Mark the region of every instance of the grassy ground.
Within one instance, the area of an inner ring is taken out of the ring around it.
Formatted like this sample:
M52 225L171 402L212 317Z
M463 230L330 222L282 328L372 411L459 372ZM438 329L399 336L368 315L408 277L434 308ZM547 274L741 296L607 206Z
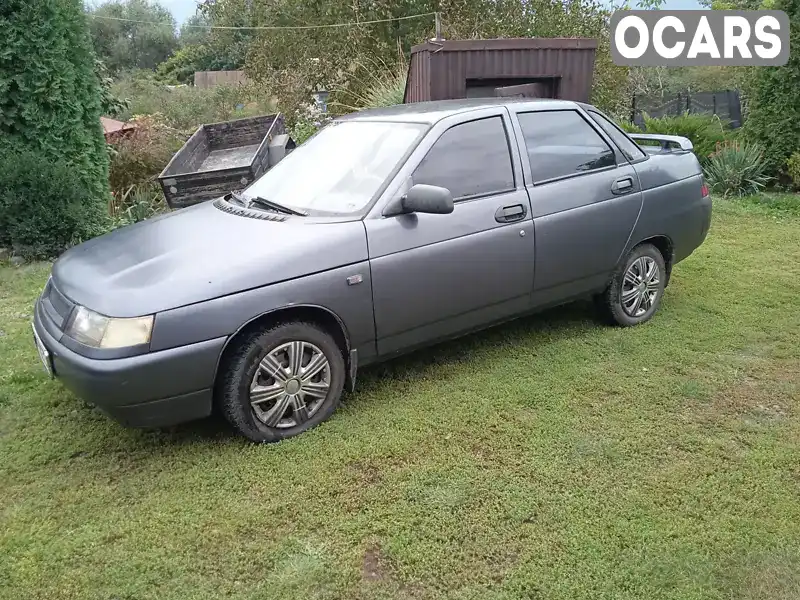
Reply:
M0 271L0 598L105 599L281 598L622 599L800 599L800 216L787 199L767 203L751 200L717 207L708 242L677 268L660 313L646 326L625 331L596 324L586 304L569 306L438 347L363 373L360 387L328 424L299 438L273 446L252 446L231 436L221 424L210 421L162 432L129 431L118 427L45 378L31 342L29 312L49 269L45 264Z

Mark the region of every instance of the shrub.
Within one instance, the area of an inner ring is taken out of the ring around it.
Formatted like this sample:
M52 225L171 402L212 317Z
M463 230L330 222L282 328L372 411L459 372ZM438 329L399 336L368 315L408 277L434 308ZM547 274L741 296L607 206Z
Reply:
M733 138L736 134L731 130L726 128L722 121L715 115L707 113L686 113L679 116L669 116L654 118L646 114L644 116L645 133L677 135L688 138L693 144L695 153L702 163L706 163L708 158L717 150L719 145Z
M204 123L212 123L250 116L275 112L274 103L267 93L252 84L233 86L219 86L209 89L199 89L192 86L170 87L157 81L151 72L136 71L129 73L116 82L112 91L118 97L128 99L129 108L120 114L119 119L126 120L138 115L147 115L160 114L163 118L163 122L172 128L189 131Z
M756 144L735 141L731 141L719 145L718 149L713 153L705 166L706 179L711 191L724 197L733 196L742 196L759 193L771 179L768 174L769 165L764 156L763 150Z
M623 120L615 120L616 123L620 128L629 133L643 133L642 129L631 121Z
M751 70L752 78L750 85L748 104L748 115L744 128L747 139L760 144L765 148L765 157L774 176L785 166L788 157L797 149L797 142L800 138L800 2L796 0L784 0L777 3L773 8L783 10L788 14L790 20L789 37L790 57L784 66L764 67Z
M0 245L11 247L13 252L27 259L44 259L56 256L72 245L93 237L106 231L109 225L105 204L87 201L91 194L81 174L65 161L54 161L40 153L29 151L19 152L0 152Z
M113 194L112 200L109 204L109 212L113 221L116 226L123 226L139 222L159 214L170 211L159 184L155 182L147 182L147 183L132 185L124 191L118 194Z
M787 173L791 181L793 186L796 190L800 190L800 150L793 153L787 161L786 168Z
M93 200L105 206L108 194L108 157L100 121L101 111L101 90L82 0L5 0L0 18L0 148L22 150L31 149L54 161L64 161L70 164L84 185L84 202L88 205Z
M320 128L326 124L330 119L329 115L324 114L316 104L309 104L296 110L293 118L288 128L288 132L291 137L298 145L303 143L315 133Z
M371 64L363 65L359 64L360 69L365 75L354 80L349 87L336 88L334 92L343 99L332 104L343 108L349 112L363 109L385 107L402 104L404 100L408 67L401 49L398 46L398 59L393 65L380 61L372 60Z
M118 196L133 186L153 181L161 172L186 140L186 135L164 124L159 114L137 118L132 121L137 128L130 134L109 146L111 156L110 181L112 191Z

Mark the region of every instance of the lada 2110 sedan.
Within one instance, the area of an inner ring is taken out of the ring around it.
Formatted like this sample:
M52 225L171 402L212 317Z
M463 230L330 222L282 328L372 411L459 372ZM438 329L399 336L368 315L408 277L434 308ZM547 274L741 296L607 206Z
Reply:
M628 327L649 320L658 308L673 267L704 241L711 220L711 202L690 142L683 137L627 135L594 107L569 101L481 99L412 104L351 114L330 124L243 191L117 230L68 250L57 261L34 311L34 338L46 368L72 390L126 426L163 427L209 415L215 405L237 431L255 442L272 442L296 435L324 421L333 413L345 388L353 388L358 367L578 297L594 296L610 321ZM639 145L633 140L649 137L660 146Z

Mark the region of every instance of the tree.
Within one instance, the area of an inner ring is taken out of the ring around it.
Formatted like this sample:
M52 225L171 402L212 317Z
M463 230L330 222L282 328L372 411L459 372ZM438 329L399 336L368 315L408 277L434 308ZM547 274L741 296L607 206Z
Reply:
M751 69L752 80L749 86L749 112L745 125L745 132L748 138L763 145L765 156L775 172L783 170L790 155L800 148L800 0L784 0L775 7L786 12L790 20L790 56L786 65L774 67L762 67Z
M247 35L252 41L248 47L245 69L254 80L262 82L282 100L282 108L289 111L300 101L308 102L310 90L319 85L333 90L346 89L351 97L359 95L359 87L369 85L376 70L393 71L397 62L396 55L398 41L406 57L412 47L434 35L434 16L418 19L400 19L405 16L436 11L441 13L445 37L449 39L507 37L594 37L600 41L595 70L594 101L616 114L627 105L627 68L615 66L611 61L608 25L611 10L598 0L330 0L326 2L299 2L295 0L206 0L200 9L212 17L215 25L238 26L295 26L388 20L384 22L338 28L244 32L228 32L233 43L236 35Z
M182 48L189 46L204 44L209 42L212 34L212 30L208 28L211 24L210 19L201 12L188 18L184 24L180 27L179 43Z
M101 110L101 91L86 20L81 0L5 0L4 9L0 15L0 120L0 155L4 164L0 167L0 180L5 191L6 203L0 203L0 221L4 221L3 212L13 216L17 227L27 235L34 235L37 229L21 223L19 207L9 206L17 188L19 200L45 207L51 202L56 206L63 201L57 197L59 181L50 181L52 194L31 195L31 186L25 178L15 180L14 173L35 172L21 167L16 157L26 155L47 165L65 165L84 188L84 203L81 207L84 223L100 223L109 196L108 179L108 156L100 122ZM39 217L52 214L39 209ZM48 178L39 168L40 177Z
M151 70L169 57L179 44L176 32L176 23L171 13L157 2L149 0L112 0L95 8L89 9L91 33L96 53L112 73L116 74L123 70L137 68Z

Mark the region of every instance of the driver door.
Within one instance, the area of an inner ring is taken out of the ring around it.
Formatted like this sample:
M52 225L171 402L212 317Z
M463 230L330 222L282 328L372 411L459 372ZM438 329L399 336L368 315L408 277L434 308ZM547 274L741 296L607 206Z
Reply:
M530 205L523 182L518 157L510 151L516 146L507 111L500 109L470 113L470 120L441 124L428 134L417 154L417 165L400 172L403 177L410 175L412 184L422 183L446 187L454 196L454 212L450 214L407 214L365 219L370 257L378 354L383 356L401 352L505 319L527 310L532 292L534 261L534 235ZM423 147L429 138L436 139L433 143Z

